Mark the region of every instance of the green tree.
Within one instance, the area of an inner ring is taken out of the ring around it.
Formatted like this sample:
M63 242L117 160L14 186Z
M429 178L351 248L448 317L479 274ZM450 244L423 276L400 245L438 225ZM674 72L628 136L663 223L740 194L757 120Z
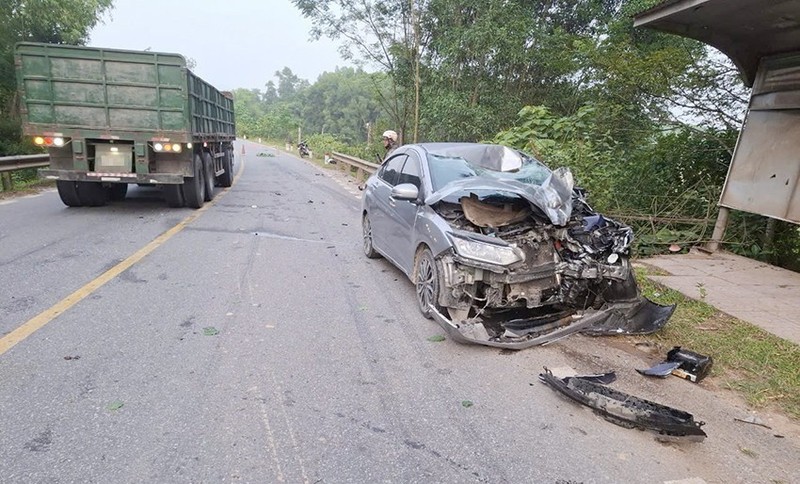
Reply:
M300 78L288 67L284 67L281 71L275 71L275 75L278 79L277 93L279 98L283 100L290 100L309 85L308 81ZM269 87L269 82L267 86Z
M383 114L378 97L379 88L386 85L386 76L379 74L369 74L360 69L348 68L340 68L333 72L322 73L314 84L304 91L302 113L305 132L328 133L347 143L362 143L367 141L370 128L375 126Z
M256 89L236 89L233 91L234 99L234 106L237 134L241 136L256 137L265 135L261 131L260 123L266 112L260 98L262 94Z
M410 141L415 141L419 123L420 64L426 42L422 37L424 30L420 28L422 16L426 14L428 1L422 0L365 0L358 2L346 0L292 0L304 15L315 22L311 33L318 38L324 36L343 41L341 52L345 58L380 68L389 76L390 90L380 92L380 102L391 118L394 128L404 136L411 126L412 137L408 137Z
M100 20L103 14L111 9L113 0L0 0L0 155L14 154L27 148L20 140L21 130L17 112L16 83L14 68L13 49L16 42L27 41L66 44L83 44L87 39L89 32Z
M579 106L590 99L583 95L585 80L578 44L582 40L600 38L604 27L616 11L619 0L597 0L587 1L565 0L530 1L514 0L499 2L488 0L430 0L428 13L422 15L424 31L429 32L424 57L422 119L423 131L429 139L479 140L512 124L519 109L526 105L546 105L556 113L564 115L575 113Z

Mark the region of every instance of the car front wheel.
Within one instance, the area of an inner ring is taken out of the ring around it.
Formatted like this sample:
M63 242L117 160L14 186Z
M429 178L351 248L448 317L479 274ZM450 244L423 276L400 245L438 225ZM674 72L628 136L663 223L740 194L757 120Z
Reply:
M415 292L419 308L423 316L429 319L432 318L432 308L436 308L440 312L442 308L438 304L441 287L441 281L440 272L432 254L429 248L425 247L419 251L415 260L414 271Z

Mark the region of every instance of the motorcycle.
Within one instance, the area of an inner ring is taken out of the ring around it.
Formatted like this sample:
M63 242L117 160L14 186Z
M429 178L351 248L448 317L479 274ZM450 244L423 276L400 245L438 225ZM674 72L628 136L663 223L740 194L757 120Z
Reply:
M310 151L306 142L302 142L298 144L298 151L301 157L301 158L310 156Z

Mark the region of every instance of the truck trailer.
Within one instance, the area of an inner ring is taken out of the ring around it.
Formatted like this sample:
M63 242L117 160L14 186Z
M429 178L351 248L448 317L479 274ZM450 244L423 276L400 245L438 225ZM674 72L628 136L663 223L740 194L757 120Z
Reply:
M235 126L232 94L221 92L191 72L183 56L176 54L23 42L16 45L15 60L24 135L33 137L34 143L47 149L50 156L50 167L38 170L40 177L55 180L61 200L68 206L101 206L112 200L124 200L129 184L160 187L166 201L170 206L199 208L214 197L215 186L230 187L233 181Z

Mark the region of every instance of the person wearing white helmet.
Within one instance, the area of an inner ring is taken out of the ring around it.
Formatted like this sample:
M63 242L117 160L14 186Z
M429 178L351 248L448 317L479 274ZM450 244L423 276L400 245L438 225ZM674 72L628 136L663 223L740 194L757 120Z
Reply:
M398 146L398 135L395 131L391 130L387 130L382 134L383 144L386 151L384 159L388 157L392 151L394 151Z
M385 153L381 161L380 155L376 154L378 158L379 164L384 162L390 155L398 146L398 135L396 131L391 130L387 130L383 132L382 137L383 144L385 149ZM357 186L359 190L364 190L366 185L366 181L361 183Z

